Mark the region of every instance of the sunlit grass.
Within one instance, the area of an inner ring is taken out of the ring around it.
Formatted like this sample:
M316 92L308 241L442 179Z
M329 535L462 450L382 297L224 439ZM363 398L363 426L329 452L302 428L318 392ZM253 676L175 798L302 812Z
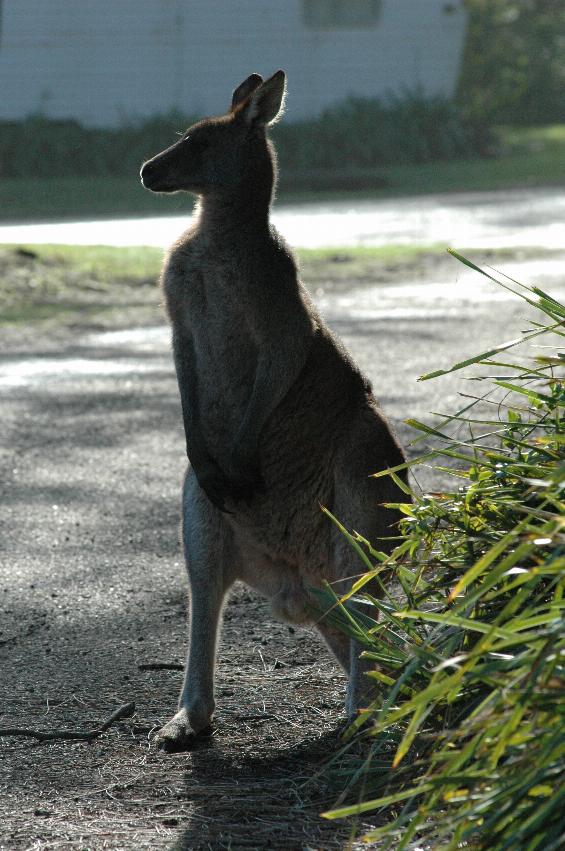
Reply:
M39 259L48 262L72 266L76 273L83 275L98 275L101 280L107 280L109 284L114 279L123 277L137 279L155 278L159 273L163 258L163 250L152 247L138 247L86 246L72 245L46 244L44 245L22 246L36 254Z
M161 310L157 282L163 259L163 251L159 248L58 245L0 245L0 322L9 323L56 321L58 317L62 323L90 321L95 317L106 324L125 320L128 324L147 321L148 314L152 321L165 321ZM302 277L307 286L317 289L343 285L354 286L392 274L396 270L445 253L444 245L418 246L393 246L302 250L298 252ZM112 311L112 307L129 309L128 315Z
M152 248L118 248L95 246L34 245L30 246L0 246L0 322L6 325L25 325L31 328L84 324L95 322L106 325L154 322L162 320L156 283L162 261L162 251Z
M346 263L350 261L380 261L384 263L408 261L426 255L444 254L447 249L447 244L439 243L431 243L426 245L404 244L391 244L379 246L356 246L309 248L299 248L296 253L304 263Z

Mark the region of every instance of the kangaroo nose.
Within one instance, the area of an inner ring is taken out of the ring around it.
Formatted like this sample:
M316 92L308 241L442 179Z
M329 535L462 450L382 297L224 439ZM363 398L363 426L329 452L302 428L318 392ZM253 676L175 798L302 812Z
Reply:
M143 164L140 170L140 174L141 182L145 185L147 180L150 180L152 175L154 175L155 171L154 165L150 162L148 162Z
M156 158L149 160L142 165L140 172L141 184L147 189L154 192L171 192L175 191L179 188L175 183L174 179L171 179L170 169L166 158L159 154Z

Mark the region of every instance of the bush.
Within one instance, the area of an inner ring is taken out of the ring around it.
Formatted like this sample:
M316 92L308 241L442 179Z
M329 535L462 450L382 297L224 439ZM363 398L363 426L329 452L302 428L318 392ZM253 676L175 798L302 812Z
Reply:
M441 99L426 100L417 94L385 103L368 99L350 99L327 110L318 118L307 121L277 125L273 131L285 181L291 179L312 188L324 188L337 180L346 186L362 184L364 175L373 170L396 163L417 163L471 156L477 151L473 130L464 125L454 103ZM195 120L172 113L113 129L86 128L73 121L55 121L37 115L21 122L0 122L0 177L119 176L136 174L142 161L172 143L177 133ZM371 183L383 183L381 176L372 174Z
M410 494L413 501L404 505L403 539L391 557L358 581L353 593L360 593L368 579L392 568L398 583L398 593L372 601L381 619L359 616L352 620L329 590L319 600L325 609L334 601L333 620L360 641L379 668L371 675L383 685L381 697L359 715L350 732L366 746L363 760L346 750L339 755L347 767L345 795L358 801L325 814L330 819L379 810L386 823L368 835L385 841L381 848L406 849L415 841L434 849L480 848L491 851L558 850L563 840L565 796L564 672L565 519L565 354L553 345L544 346L533 362L501 354L517 345L515 340L423 378L430 378L477 363L486 366L493 386L480 402L499 416L476 415L475 402L432 427L412 422L434 445L416 464L435 458L463 462L464 467L438 466L464 484L434 495ZM551 332L564 337L565 307L536 287L516 286L513 291L541 311L548 323L533 323L520 342ZM346 533L355 547L364 547L363 558L377 555L356 536ZM463 438L453 435L453 427L467 431Z
M325 110L319 118L287 125L283 123L274 128L273 135L276 141L281 164L288 169L323 169L342 170L345 166L366 169L395 164L412 164L469 157L477 153L472 129L464 125L456 105L451 101L440 98L426 99L418 93L384 102L366 98L351 98Z
M565 119L565 5L562 0L466 0L469 16L468 28L459 87L458 101L465 115L473 122L524 125L562 123Z
M142 162L174 141L175 132L183 127L183 119L175 113L141 122L129 124L116 129L86 128L74 120L58 121L38 116L31 117L21 122L0 122L0 177L13 177L118 176L136 174Z

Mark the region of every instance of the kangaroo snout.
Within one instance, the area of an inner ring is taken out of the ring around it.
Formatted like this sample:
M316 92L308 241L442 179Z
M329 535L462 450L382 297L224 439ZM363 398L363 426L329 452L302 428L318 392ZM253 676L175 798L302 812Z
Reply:
M163 156L159 156L145 162L140 169L140 177L142 185L147 189L154 192L164 193L177 191L178 187L175 180L172 179L171 169L168 165Z
M140 171L140 177L142 185L147 189L154 191L158 191L159 175L158 170L152 160L142 164Z

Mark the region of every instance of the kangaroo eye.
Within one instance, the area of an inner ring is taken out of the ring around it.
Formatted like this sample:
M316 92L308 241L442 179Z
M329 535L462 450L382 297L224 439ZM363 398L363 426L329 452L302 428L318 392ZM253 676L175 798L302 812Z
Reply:
M209 139L198 134L193 136L187 136L185 141L190 144L190 150L191 154L194 154L202 152L206 149L209 143Z

